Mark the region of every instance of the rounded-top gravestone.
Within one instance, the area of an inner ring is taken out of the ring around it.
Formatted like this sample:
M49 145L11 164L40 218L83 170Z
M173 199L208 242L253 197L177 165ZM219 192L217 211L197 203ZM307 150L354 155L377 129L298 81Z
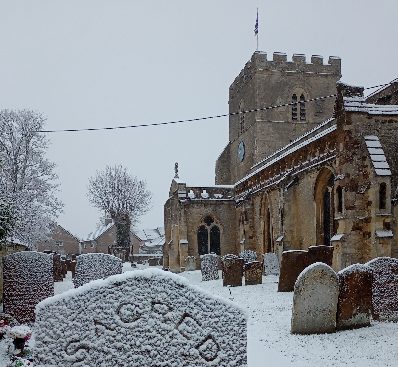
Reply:
M196 258L193 256L188 256L185 260L185 271L195 271L196 269Z
M75 288L94 280L101 279L114 275L122 273L122 260L115 256L106 254L98 253L92 253L90 254L84 254L77 257L75 269L75 276L73 280Z
M269 252L271 253L267 253L263 254L264 270L264 275L274 275L279 276L280 272L280 268L278 259L277 254Z
M372 290L372 315L375 320L382 321L398 321L398 259L387 257L379 257L365 264L367 266L372 269L373 273Z
M243 311L236 305L228 300L223 299L192 285L183 277L156 269L147 269L142 271L129 272L93 282L48 299L38 305L35 329L35 365L45 366L83 366L87 367L116 366L146 367L175 366L247 366L247 322Z
M20 323L33 322L35 319L35 308L38 303L45 299L54 295L53 260L52 255L31 251L25 251L16 253L3 257L3 292L4 312L11 315Z
M370 321L372 305L372 270L367 266L360 264L354 264L342 270L338 273L339 287L339 291L337 311L337 329L340 330L351 329L370 326Z
M315 263L304 269L297 279L294 287L293 306L291 324L291 332L295 334L303 334L326 333L334 332L336 327L336 316L339 288L337 275L332 268L323 263Z
M201 265L202 281L206 281L219 279L218 266L218 257L215 253L211 253L209 254L201 255Z

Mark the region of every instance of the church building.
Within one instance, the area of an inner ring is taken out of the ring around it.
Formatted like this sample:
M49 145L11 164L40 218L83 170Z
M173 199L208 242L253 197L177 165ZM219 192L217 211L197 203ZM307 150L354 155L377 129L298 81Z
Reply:
M329 245L334 247L333 267L336 271L355 263L363 263L379 256L398 257L397 201L398 197L398 78L364 99L362 87L353 87L341 83L341 59L330 56L326 65L321 56L313 56L308 64L305 55L295 54L289 62L285 53L274 53L271 61L264 52L255 52L229 88L229 142L216 162L215 185L204 187L189 186L178 177L178 169L170 187L169 198L164 206L165 244L163 250L163 267L174 272L184 271L186 256L194 256L200 270L200 255L213 252L218 255L237 254L245 249L254 250L261 262L263 253L274 252L280 257L285 250L307 250L309 246Z

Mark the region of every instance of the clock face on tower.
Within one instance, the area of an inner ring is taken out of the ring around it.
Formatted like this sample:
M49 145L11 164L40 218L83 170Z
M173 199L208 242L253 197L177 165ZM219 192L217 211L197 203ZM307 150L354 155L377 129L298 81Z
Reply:
M245 146L243 141L241 141L238 146L238 157L240 162L242 162L244 160L245 154Z

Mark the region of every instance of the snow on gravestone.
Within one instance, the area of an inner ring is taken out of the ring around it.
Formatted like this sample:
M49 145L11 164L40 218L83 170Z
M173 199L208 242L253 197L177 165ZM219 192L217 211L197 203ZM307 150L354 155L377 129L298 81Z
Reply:
M211 253L209 254L202 255L200 256L201 260L201 265L202 281L206 281L219 279L218 266L218 257L215 253Z
M337 310L337 329L340 330L351 329L370 326L370 320L372 304L372 270L367 266L360 264L354 264L342 270L338 273L339 286L339 290Z
M249 262L256 261L257 261L257 253L251 250L245 250L240 253L239 252L239 257L243 259L245 264Z
M92 253L90 254L84 254L77 257L75 271L75 276L73 280L75 288L94 280L105 278L112 275L121 274L122 272L122 260L112 255L97 253Z
M336 327L336 316L339 288L337 275L332 268L325 264L318 262L309 266L302 271L297 279L294 287L293 304L291 324L291 332L295 334L303 334L326 333L334 332Z
M103 280L98 280L43 301L36 307L37 316L35 326L35 366L83 366L87 367L124 366L139 367L152 366L247 366L247 332L246 317L243 311L235 304L192 285L183 277L156 269L146 269L113 276Z
M379 257L365 264L367 266L371 268L373 272L372 291L372 302L373 308L372 315L375 320L382 321L398 321L398 259L386 257Z
M185 271L195 271L196 269L196 258L193 256L188 256L185 260Z
M276 254L274 253L265 253L264 255L263 253L264 271L264 275L275 275L279 276L280 272L280 270L278 258Z
M223 286L231 286L235 287L238 286L242 286L243 268L244 263L243 259L239 258L236 255L228 254L222 257L222 268Z
M37 304L44 299L54 295L53 262L53 257L50 255L33 251L23 251L3 257L3 293L4 311L14 317L18 322L23 323L30 322L35 320L35 315L34 311Z

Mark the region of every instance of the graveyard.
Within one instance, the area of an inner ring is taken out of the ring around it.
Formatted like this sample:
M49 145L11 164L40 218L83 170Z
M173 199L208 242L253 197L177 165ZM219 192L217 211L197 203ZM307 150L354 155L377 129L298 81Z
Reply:
M61 271L62 281L55 281L53 288L48 286L52 273L54 281L60 277L53 269L59 269L58 258L53 257L53 268L48 255L28 253L32 267L26 266L21 274L17 272L18 254L5 261L5 271L22 280L23 290L13 290L7 308L14 307L21 316L24 325L11 328L14 334L28 340L25 347L33 351L35 363L27 362L31 366L67 365L64 359L72 366L109 366L118 365L141 366L179 365L194 366L331 366L396 366L398 358L398 320L396 297L384 298L384 294L397 295L398 260L389 258L378 258L366 264L353 265L336 274L326 263L317 261L320 255L327 263L327 248L318 249L320 254L287 252L281 266L299 256L305 269L299 274L292 291L279 289L279 265L275 258L264 256L265 267L250 252L222 257L222 270L218 270L217 256L210 254L202 257L202 270L189 270L178 275L162 270L159 265L123 263L111 255L84 255L77 259L74 279L71 271ZM0 367L9 366L15 343L8 337L0 340ZM27 303L18 302L18 295L31 292L28 282L35 277L38 279ZM43 262L45 271L33 273L40 258ZM35 322L31 322L33 307L36 311ZM372 294L374 299L372 319L371 314Z

